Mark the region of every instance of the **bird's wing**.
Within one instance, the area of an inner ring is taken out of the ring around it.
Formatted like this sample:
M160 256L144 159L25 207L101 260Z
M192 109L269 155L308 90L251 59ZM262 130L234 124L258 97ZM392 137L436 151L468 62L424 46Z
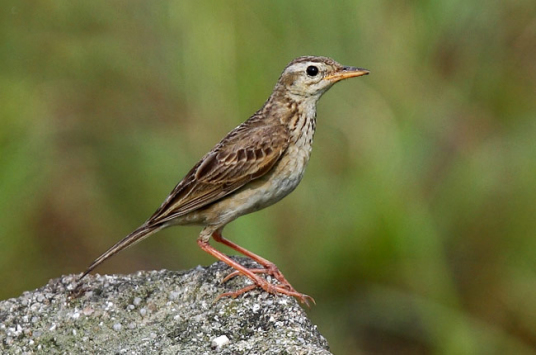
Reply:
M283 125L261 125L256 121L249 120L232 131L210 152L198 163L194 167L174 189L166 200L146 223L146 225L159 225L214 202L237 190L249 182L266 174L276 163L288 147L289 135L287 127Z

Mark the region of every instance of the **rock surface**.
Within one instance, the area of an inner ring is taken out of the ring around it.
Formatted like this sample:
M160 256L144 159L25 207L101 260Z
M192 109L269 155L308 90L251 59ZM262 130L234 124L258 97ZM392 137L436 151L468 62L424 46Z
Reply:
M70 292L75 288L76 274L52 280L46 286L18 297L0 302L0 354L60 353L65 354L310 354L330 354L327 342L319 333L295 299L284 296L274 296L260 290L255 290L234 299L228 297L215 301L217 295L244 287L249 282L242 277L236 277L221 286L220 281L231 271L225 264L218 262L206 268L200 267L185 272L160 271L140 272L130 275L91 276L86 278L78 295ZM235 259L250 268L256 264L242 258Z

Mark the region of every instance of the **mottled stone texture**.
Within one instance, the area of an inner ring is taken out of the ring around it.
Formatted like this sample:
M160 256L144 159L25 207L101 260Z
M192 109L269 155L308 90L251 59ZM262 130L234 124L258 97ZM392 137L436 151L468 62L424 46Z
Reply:
M26 292L20 297L0 302L0 353L5 354L59 353L64 354L305 354L330 354L327 343L307 317L300 305L294 299L284 296L275 296L256 290L235 299L225 298L215 301L218 294L245 286L248 281L238 276L222 286L219 281L231 270L225 265L219 262L206 268L200 267L184 272L161 271L141 272L131 275L91 276L84 280L82 291L75 295L69 292L74 288L76 276L71 275L52 280L45 286L32 292ZM253 266L248 260L237 258L242 264Z

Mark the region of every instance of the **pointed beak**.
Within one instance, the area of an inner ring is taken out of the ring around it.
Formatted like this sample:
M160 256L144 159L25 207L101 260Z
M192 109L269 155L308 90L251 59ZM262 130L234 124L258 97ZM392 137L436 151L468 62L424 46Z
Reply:
M324 79L330 81L334 83L344 79L356 77L365 75L369 74L369 70L361 68L351 67L343 67L342 69L332 74L325 77Z

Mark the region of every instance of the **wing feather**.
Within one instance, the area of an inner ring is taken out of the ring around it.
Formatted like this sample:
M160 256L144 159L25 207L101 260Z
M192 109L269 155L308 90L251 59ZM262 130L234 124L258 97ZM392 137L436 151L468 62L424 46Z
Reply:
M249 182L266 174L277 162L288 147L289 135L287 127L283 125L267 125L257 120L250 119L232 131L210 152L198 162L175 188L161 206L146 223L150 225L161 224L213 203L242 187Z

